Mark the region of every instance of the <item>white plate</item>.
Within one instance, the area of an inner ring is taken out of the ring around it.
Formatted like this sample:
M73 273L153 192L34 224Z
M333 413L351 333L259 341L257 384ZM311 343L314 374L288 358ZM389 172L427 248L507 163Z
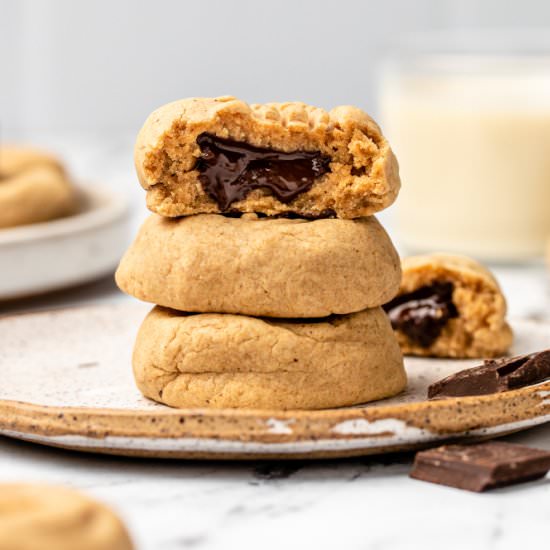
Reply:
M128 243L128 207L126 199L117 194L95 186L80 187L82 199L82 211L76 215L47 222L0 230L0 301L31 296L92 281L113 271Z
M48 445L93 452L173 458L307 458L375 454L434 445L450 440L471 440L498 436L550 421L550 382L492 395L426 401L427 385L445 375L480 363L472 360L465 361L412 358L406 360L409 382L407 390L398 396L362 406L318 411L295 411L215 409L172 409L141 397L134 383L131 367L131 353L138 326L151 306L134 303L92 306L4 317L0 318L0 434ZM550 324L521 321L512 324L517 335L513 353L519 354L550 347Z

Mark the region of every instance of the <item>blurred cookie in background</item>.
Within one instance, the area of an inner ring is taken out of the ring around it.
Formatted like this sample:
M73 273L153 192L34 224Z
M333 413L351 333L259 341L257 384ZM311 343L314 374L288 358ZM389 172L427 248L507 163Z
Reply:
M64 487L39 484L0 484L0 550L132 550L133 546L127 531L120 519L107 507L76 491Z
M68 175L64 165L55 155L31 147L15 146L0 146L0 266L0 302L30 298L53 291L88 283L112 274L128 242L127 229L130 214L127 196L100 182L75 180Z
M5 228L42 222L70 215L76 212L78 208L78 195L61 162L54 156L48 153L28 147L16 146L1 146L0 151L0 228Z
M506 320L506 300L496 280L490 271L473 259L463 256L439 253L402 259L403 276L399 294L384 307L389 316L403 353L409 355L460 358L496 357L506 353L512 343L513 337L512 331Z

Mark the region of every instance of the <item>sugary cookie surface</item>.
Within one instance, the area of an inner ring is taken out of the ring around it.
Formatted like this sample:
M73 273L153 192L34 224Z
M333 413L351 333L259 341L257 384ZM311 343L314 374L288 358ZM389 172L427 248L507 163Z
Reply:
M378 126L368 115L356 107L342 106L328 111L298 102L249 105L233 97L185 99L163 106L150 115L138 136L135 151L135 162L140 183L147 191L147 205L153 212L170 217L200 213L253 212L271 215L290 213L305 217L337 217L347 219L370 215L387 207L395 200L400 186L397 162Z

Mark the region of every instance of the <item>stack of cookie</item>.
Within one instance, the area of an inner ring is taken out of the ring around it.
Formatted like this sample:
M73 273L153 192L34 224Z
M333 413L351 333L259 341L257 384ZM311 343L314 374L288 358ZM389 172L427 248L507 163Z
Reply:
M356 404L392 396L402 391L406 383L401 354L388 319L380 306L396 296L401 276L399 258L386 232L372 215L392 203L400 187L396 161L378 126L363 112L353 107L339 107L329 112L299 103L248 105L230 96L212 99L186 99L161 107L149 117L136 140L136 166L139 180L147 192L147 205L152 211L115 274L119 288L137 298L157 304L145 320L135 343L133 366L138 388L148 397L174 407L302 408L315 409Z

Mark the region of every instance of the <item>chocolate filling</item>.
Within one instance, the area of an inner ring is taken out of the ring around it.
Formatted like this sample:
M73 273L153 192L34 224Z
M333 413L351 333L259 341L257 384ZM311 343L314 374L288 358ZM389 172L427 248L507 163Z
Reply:
M388 314L393 328L402 332L414 343L423 347L429 347L438 338L449 319L458 317L458 313L456 307L452 301L454 286L452 282L438 282L422 287L410 293L399 296L383 307Z
M196 138L201 151L201 156L197 162L196 168L199 172L199 179L204 189L217 203L221 211L227 210L232 203L243 199L252 190L261 188L270 190L279 201L287 204L300 194L310 189L315 179L329 172L330 157L317 152L303 152L299 151L288 153L256 147L245 143L217 137L204 132Z
M332 209L326 209L316 214L308 213L299 214L292 211L275 214L271 216L260 212L255 213L259 218L286 219L303 219L313 221L323 219L332 219L336 218L336 212ZM239 218L247 213L243 212L230 210L223 213L222 216L233 218Z

